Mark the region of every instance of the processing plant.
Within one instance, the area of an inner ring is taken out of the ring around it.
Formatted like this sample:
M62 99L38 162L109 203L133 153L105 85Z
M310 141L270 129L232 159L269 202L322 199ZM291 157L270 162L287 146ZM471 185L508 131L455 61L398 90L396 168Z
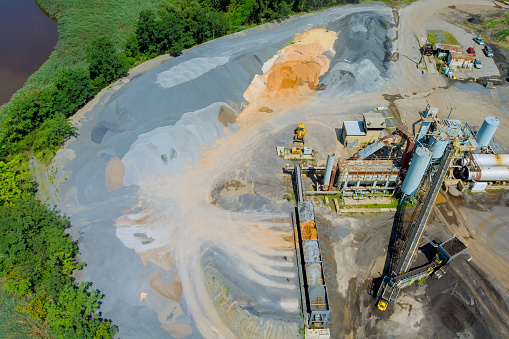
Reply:
M500 122L496 117L487 117L478 131L460 120L438 118L438 110L429 106L420 114L421 118L412 125L412 132L403 124L398 125L392 133L384 135L377 128L375 132L366 127L362 137L363 142L379 132L378 138L359 150L348 159L335 159L335 153L328 153L326 167L306 167L296 166L293 171L295 180L297 206L293 215L296 252L299 264L302 299L306 329L325 329L329 312L327 290L324 278L314 214L313 205L305 200L306 194L318 194L369 195L375 192L399 196L400 206L396 214L397 240L389 246L389 265L376 294L378 309L385 310L391 302L396 302L402 288L434 274L439 279L442 267L467 251L467 244L456 235L443 243L428 241L435 249L435 255L427 261L414 266L426 225L440 190L445 184L457 187L460 191L467 187L473 189L505 184L509 179L509 154L496 154L493 139ZM323 173L322 185L316 185L316 191L305 191L302 180L302 171L312 171L317 174ZM348 134L352 129L352 122L343 125L342 138L347 146L358 144L359 132L354 130L353 136ZM402 227L404 210L401 204L408 199L417 204L406 228ZM357 126L381 127L381 123L369 121L380 117L365 114Z

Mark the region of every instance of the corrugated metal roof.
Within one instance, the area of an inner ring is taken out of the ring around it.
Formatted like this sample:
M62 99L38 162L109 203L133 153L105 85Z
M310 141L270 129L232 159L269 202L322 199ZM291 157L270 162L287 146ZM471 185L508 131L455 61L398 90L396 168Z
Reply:
M453 51L461 53L462 51L462 47L457 45L444 44L442 43L439 43L435 44L436 49L439 49L449 51Z
M346 135L349 136L363 136L367 133L364 132L364 125L362 121L344 121L344 126L346 130Z
M386 123L385 118L381 113L377 113L373 112L371 113L364 113L363 115L365 124L367 129L382 129L386 127Z
M470 54L466 53L462 53L454 52L451 51L450 53L452 58L455 59L472 60L476 59L475 58L475 57Z

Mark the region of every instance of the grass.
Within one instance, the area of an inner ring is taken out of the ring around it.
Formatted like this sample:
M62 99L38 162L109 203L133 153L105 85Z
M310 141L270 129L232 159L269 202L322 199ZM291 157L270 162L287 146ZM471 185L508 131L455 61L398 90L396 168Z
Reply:
M293 192L290 194L285 194L283 198L289 201L291 201L295 200L295 193Z
M442 30L434 30L429 32L428 38L428 42L432 44L439 43L449 44L454 45L459 45L459 43L455 37L450 33ZM441 35L445 35L445 38L441 38Z
M15 95L34 89L43 87L49 84L52 80L56 70L66 67L72 67L83 68L87 67L85 60L86 47L90 41L100 36L106 36L112 39L119 51L123 51L127 37L135 30L140 11L157 7L162 0L112 0L108 1L100 0L37 0L38 4L51 16L58 20L58 27L59 39L55 48L49 58L27 81L24 87L19 91Z

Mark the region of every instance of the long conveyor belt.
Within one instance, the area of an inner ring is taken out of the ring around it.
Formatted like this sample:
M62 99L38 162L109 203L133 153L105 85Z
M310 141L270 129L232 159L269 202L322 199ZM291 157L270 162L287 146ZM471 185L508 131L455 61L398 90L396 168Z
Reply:
M406 241L404 249L398 263L397 267L394 271L396 275L400 275L406 273L409 269L418 246L428 219L442 183L452 161L455 152L453 147L448 147L445 152L439 165L439 167L435 173L432 184L428 190L423 203L416 220L412 225L409 236Z

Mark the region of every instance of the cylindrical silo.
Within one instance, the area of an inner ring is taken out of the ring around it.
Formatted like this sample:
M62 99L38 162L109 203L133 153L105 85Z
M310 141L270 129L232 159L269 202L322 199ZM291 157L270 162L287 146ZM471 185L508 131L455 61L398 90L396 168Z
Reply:
M324 185L326 186L330 184L331 175L332 171L333 164L334 162L334 158L335 154L333 153L329 153L326 165L325 173L324 178Z
M435 132L430 138L428 145L433 146L432 148L433 152L432 153L432 159L438 159L442 157L449 142L449 139L446 133L442 132Z
M485 147L488 146L498 127L500 123L500 122L497 118L493 117L486 117L477 135L476 141L481 149Z
M415 193L420 184L424 174L425 173L431 158L432 154L430 150L420 145L414 152L413 156L412 161L409 168L401 187L402 192L407 195L411 195Z
M481 167L492 166L509 166L509 154L473 154L472 156L477 165Z
M467 167L463 168L463 176L465 180L476 181L509 181L509 168L504 166L492 166L488 167L481 167L479 171L474 171Z

